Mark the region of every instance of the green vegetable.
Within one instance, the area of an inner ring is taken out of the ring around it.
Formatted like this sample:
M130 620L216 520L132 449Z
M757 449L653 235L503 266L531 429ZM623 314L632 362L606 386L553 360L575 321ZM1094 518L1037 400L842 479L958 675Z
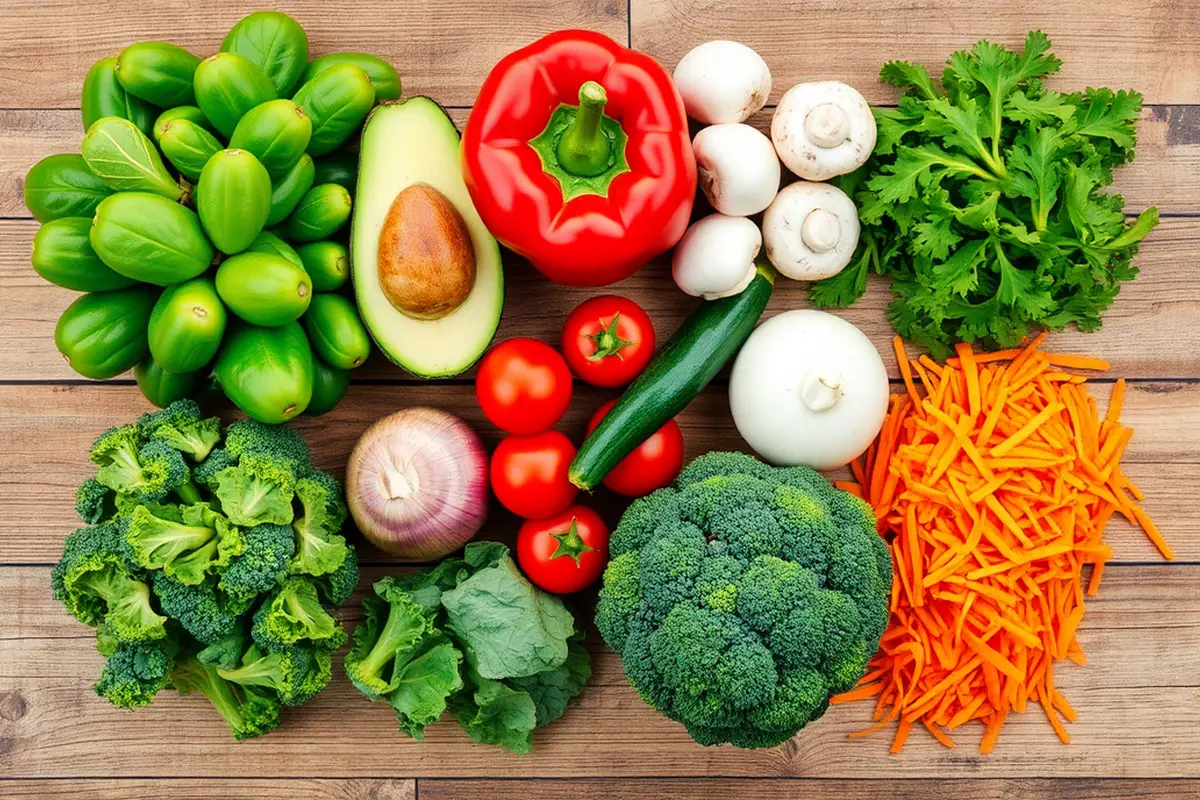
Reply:
M583 443L572 462L569 472L572 484L589 491L596 487L620 461L684 408L713 378L734 355L751 333L770 297L776 272L768 266L760 265L756 276L745 290L734 296L705 302L687 318L672 338L657 354Z
M121 192L105 199L98 207L90 234L91 245L102 261L116 272L131 279L163 286L190 280L206 272L213 261L214 251L195 212L160 195L142 192Z
M348 391L352 379L349 370L340 369L327 365L318 357L314 356L313 393L309 404L304 413L310 415L320 415L333 410L341 401Z
M371 54L355 52L344 52L323 55L309 62L302 79L305 83L327 69L340 64L350 64L357 67L367 74L374 89L376 100L398 100L402 94L401 78L395 68L385 60Z
M341 288L349 278L349 256L346 246L338 242L325 240L313 242L299 246L295 249L312 281L314 290L318 292L334 292Z
M305 152L285 174L276 178L272 183L270 212L267 217L266 226L271 227L283 222L292 212L313 185L315 177L313 159Z
M239 633L242 627L242 616L248 609L249 601L222 592L215 585L217 579L210 577L196 583L186 583L162 572L154 573L153 586L155 595L164 614L177 621L187 633L201 643L207 645L215 644Z
M346 638L345 633L324 608L315 584L302 577L288 577L262 604L254 616L252 636L258 646L270 652L284 652L295 646L313 646L328 650L338 649Z
M315 295L303 320L315 355L333 367L346 370L361 366L370 354L370 338L352 301L342 295L324 293Z
M506 546L493 542L468 543L462 558L451 558L420 574L380 580L363 602L364 619L353 633L353 644L344 662L347 673L357 689L373 700L383 700L394 708L401 732L421 741L425 728L449 709L474 741L501 745L514 752L530 752L533 730L559 718L590 677L590 662L571 614L557 598L534 587L517 569Z
M287 524L293 520L292 500L294 496L296 475L290 464L262 454L251 453L241 456L238 465L229 467L213 475L216 484L213 490L227 516L237 525L252 526L264 524Z
M336 573L347 560L353 557L344 537L337 534L347 515L347 508L341 497L341 488L336 481L321 473L296 481L295 496L302 510L294 517L293 528L295 533L296 551L289 568L292 573L316 577Z
M252 61L235 52L221 52L202 61L195 70L194 85L196 104L218 132L227 139L232 135L240 119L252 109L277 97L276 90L268 76Z
M308 310L313 297L311 280L304 269L283 256L260 252L244 252L227 259L218 267L215 278L216 291L232 311L246 321L258 325L273 327L290 323L302 316Z
M147 333L150 352L154 359L164 370L174 373L187 373L199 370L212 361L218 350L226 327L227 315L211 278L201 277L168 287L159 298L150 316Z
M348 192L354 193L356 187L359 162L357 153L347 151L343 149L315 159L315 184L336 183L346 188Z
M68 289L86 292L115 290L133 285L135 281L113 271L100 260L91 246L89 238L92 221L90 217L64 217L44 223L35 235L33 242L32 267L43 279Z
M203 418L198 405L189 399L171 403L164 410L141 415L138 420L144 434L154 440L160 440L195 462L204 461L222 437L218 418Z
M141 42L126 47L119 55L114 69L118 81L127 92L153 105L164 108L188 105L194 102L193 77L201 59L183 48L172 44L157 42Z
M1015 346L1037 327L1057 330L1073 322L1086 332L1100 327L1100 314L1138 270L1130 264L1140 242L1158 222L1157 210L1149 207L1132 224L1125 222L1122 197L1102 191L1112 182L1114 168L1132 159L1141 97L1137 92L1093 89L1067 95L1045 88L1044 79L1058 70L1061 62L1049 52L1050 42L1041 31L1033 31L1018 54L986 41L952 55L939 85L921 65L888 61L880 79L903 89L898 109L876 109L879 132L874 158L859 171L838 181L857 202L863 231L854 260L841 274L813 286L812 299L819 306L842 308L863 294L869 270L890 276L893 298L888 314L897 331L943 358L957 341L980 342L986 346Z
M197 502L199 495L190 480L190 472L180 453L162 441L148 439L139 425L127 425L110 429L93 443L89 458L99 467L95 479L119 494L133 496L140 504L161 501L173 492L186 502Z
M179 647L173 639L161 639L149 642L122 643L102 633L98 638L98 648L107 660L101 672L100 680L93 687L97 694L119 708L133 709L151 704L157 693L167 687Z
M837 490L816 472L803 467L774 469L745 454L716 452L699 457L685 469L675 485L632 502L613 534L595 621L607 643L621 655L626 676L644 699L666 716L683 723L696 742L754 748L777 746L824 713L833 694L852 688L862 676L888 622L892 567L887 545L877 533L871 508L851 494Z
M239 21L230 31L222 42L221 51L242 55L260 69L269 78L277 97L291 96L298 84L308 59L308 40L304 29L292 18L284 13L271 11L259 11L251 14Z
M145 570L160 570L167 576L187 585L196 585L203 582L209 573L218 571L243 550L244 542L238 529L203 502L179 508L181 519L177 521L156 516L144 506L137 507L128 519L125 534L131 560ZM164 443L159 446L169 449Z
M144 285L114 291L82 294L61 315L56 325L54 335L55 345L74 371L85 377L97 380L113 378L138 364L148 353L146 328L157 296L155 291Z
M212 126L199 108L193 105L180 105L163 111L156 119L152 131L153 139L161 144L161 140L166 127L172 122L178 120L186 120L195 124L206 130L211 132Z
M248 601L265 592L269 591L284 580L296 546L295 537L291 528L286 525L260 524L246 530L244 534L246 544L243 554L232 559L228 567L222 571L218 589L239 601ZM356 561L351 553L349 560Z
M98 120L105 117L116 117L132 121L146 136L152 133L156 110L149 104L128 92L119 82L117 74L117 58L109 57L97 61L88 72L83 81L81 96L81 112L84 131L88 130Z
M309 154L315 157L325 155L337 149L362 127L376 100L375 89L367 73L354 64L342 63L322 70L302 85L293 98L312 121L312 135L308 148Z
M280 237L269 231L263 230L243 253L263 253L280 257L303 269L303 263L296 250Z
M114 117L105 117L93 124L83 139L81 147L83 156L93 174L115 191L144 191L159 194L171 200L178 200L183 194L183 189L168 173L154 145L146 135L130 121Z
M290 241L301 243L313 242L329 238L343 227L350 218L352 200L348 191L338 184L323 184L315 186L305 194L287 221L287 235Z
M184 177L193 182L198 181L204 168L213 157L223 149L220 141L201 125L189 119L175 119L166 124L159 138L159 145L165 157Z
M115 514L114 492L108 487L101 483L93 477L86 480L76 492L76 512L83 521L89 524L95 524L110 518Z
M244 150L257 158L273 179L285 175L305 153L312 131L312 123L302 109L289 99L279 99L264 103L246 113L238 123L230 140L229 148Z
M159 408L165 408L175 402L198 394L204 385L207 377L204 372L178 373L167 373L154 361L152 356L147 355L133 370L138 387L149 402Z
M50 155L35 164L26 175L23 190L24 202L34 218L43 223L66 217L82 217L91 218L102 201L112 194L112 190L91 172L82 156L77 154Z
M239 687L221 677L216 666L201 663L196 657L192 656L178 663L171 677L171 684L179 694L186 695L198 692L205 695L229 725L236 740L258 737L273 730L279 726L280 704L277 698L267 690Z
M244 687L261 687L273 690L283 706L294 706L303 704L320 692L329 682L332 672L331 656L328 650L298 645L280 651L266 652L252 645L241 658L241 664L235 668L217 669L218 674L221 678Z
M271 194L270 177L262 164L249 152L235 149L227 149L212 155L202 170L197 188L197 209L204 231L217 249L230 256L248 248L262 230L270 212Z

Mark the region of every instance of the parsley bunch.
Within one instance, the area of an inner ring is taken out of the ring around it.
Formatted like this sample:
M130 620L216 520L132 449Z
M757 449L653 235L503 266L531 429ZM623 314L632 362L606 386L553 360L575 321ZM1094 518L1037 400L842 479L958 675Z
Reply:
M1136 92L1092 89L1066 95L1046 88L1042 79L1058 70L1062 61L1049 53L1050 41L1040 30L1029 34L1021 54L984 40L950 57L939 86L922 66L900 61L884 64L880 80L903 89L897 109L875 109L879 139L871 161L837 183L857 201L863 229L858 251L847 270L812 287L812 299L817 306L845 307L863 295L869 270L891 277L890 321L902 336L928 348L937 358L946 356L956 341L978 342L988 346L1013 347L1035 328L1060 329L1072 321L1085 331L1095 330L1124 282L1138 274L1131 262L1140 242L1158 222L1157 208L1148 208L1131 225L1125 222L1122 197L1102 190L1112 182L1113 168L1132 160L1142 96Z

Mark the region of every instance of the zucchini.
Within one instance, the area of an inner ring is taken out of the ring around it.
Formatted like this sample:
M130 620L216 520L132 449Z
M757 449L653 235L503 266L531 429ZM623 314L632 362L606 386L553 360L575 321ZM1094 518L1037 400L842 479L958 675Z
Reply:
M618 463L669 420L685 408L735 354L750 334L770 298L776 271L760 260L755 278L743 292L734 296L706 302L687 318L672 338L657 354L581 446L570 466L569 479L575 486L589 491L599 484Z

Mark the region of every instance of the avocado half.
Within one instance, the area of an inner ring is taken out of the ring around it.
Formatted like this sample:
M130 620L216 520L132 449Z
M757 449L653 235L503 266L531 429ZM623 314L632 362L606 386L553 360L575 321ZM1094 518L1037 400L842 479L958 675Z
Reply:
M504 291L500 248L473 206L461 173L459 132L442 108L435 101L420 96L375 108L362 132L360 162L351 234L352 278L360 314L378 347L392 362L421 377L451 377L465 371L485 352L495 333L501 316ZM459 211L469 231L475 254L476 280L464 304L436 321L413 318L399 311L387 300L378 277L378 246L383 223L396 196L413 183L425 183L439 190Z

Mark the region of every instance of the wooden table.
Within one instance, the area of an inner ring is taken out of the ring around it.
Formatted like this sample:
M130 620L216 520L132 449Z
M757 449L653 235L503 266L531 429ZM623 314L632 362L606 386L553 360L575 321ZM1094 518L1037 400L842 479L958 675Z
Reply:
M1164 220L1142 248L1140 278L1125 288L1098 334L1058 333L1052 347L1110 358L1114 370L1092 385L1104 404L1115 376L1131 380L1125 419L1138 430L1127 456L1129 475L1147 491L1146 505L1175 548L1177 561L1165 565L1140 533L1114 522L1109 537L1117 555L1079 633L1089 664L1061 668L1056 678L1081 713L1069 746L1059 744L1039 710L1009 721L993 756L977 756L978 733L962 731L955 751L915 733L901 756L889 756L887 736L852 742L844 734L864 726L866 706L842 706L780 748L764 751L702 748L636 698L613 655L595 641L595 678L565 719L537 735L535 753L521 758L470 743L453 722L433 727L422 745L398 736L390 709L368 704L341 676L314 702L289 712L279 732L239 744L204 700L164 693L153 707L126 714L109 706L90 691L101 665L92 634L53 602L47 582L65 535L75 527L72 493L90 470L85 451L97 433L148 408L130 379L88 382L73 374L52 346L53 323L74 295L41 281L29 267L30 241L37 227L20 200L24 172L45 154L79 150L79 83L90 64L136 40L167 39L207 55L250 6L225 0L163 0L155 2L0 0L0 584L0 797L105 797L579 798L704 796L734 798L1200 797L1200 194L1200 12L1194 0L966 0L920 1L622 0L292 1L276 4L306 25L314 53L353 49L379 53L400 67L407 94L428 93L464 121L484 73L502 55L555 28L590 27L651 53L670 66L693 44L723 36L758 48L773 69L777 96L799 80L834 78L854 83L874 103L895 102L894 92L875 81L882 60L905 57L935 67L951 52L986 36L1015 47L1034 26L1048 31L1065 66L1053 86L1074 91L1088 85L1135 88L1145 94L1137 160L1117 180L1131 213L1157 204ZM340 474L350 446L371 421L402 406L431 402L459 414L496 441L473 402L469 377L428 385L377 359L360 370L345 402L331 415L298 421L319 465ZM592 292L550 285L514 258L507 263L508 300L499 338L521 335L554 339L566 311ZM740 446L719 380L681 416L689 454ZM615 288L645 304L664 335L691 309L660 262ZM886 290L878 285L846 315L887 352ZM582 388L563 429L577 438L587 413L607 395ZM785 281L775 292L768 314L806 305L802 287ZM384 555L363 546L364 583L397 568ZM511 538L516 521L497 512L487 534ZM606 497L600 501L613 523L620 509Z

